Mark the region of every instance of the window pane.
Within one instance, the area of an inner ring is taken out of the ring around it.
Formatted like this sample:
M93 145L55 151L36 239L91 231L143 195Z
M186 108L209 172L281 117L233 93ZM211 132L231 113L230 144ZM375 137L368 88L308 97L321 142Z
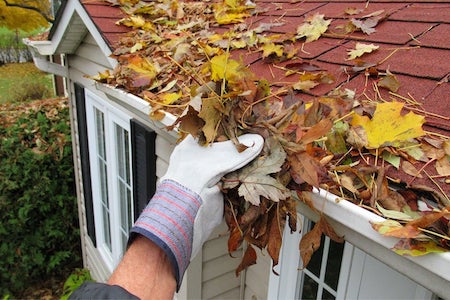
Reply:
M314 252L308 265L307 268L309 270L315 275L320 278L320 273L322 262L322 258L323 254L325 237L322 234L321 240L321 244L319 248L319 249ZM314 227L315 223L311 222L310 230Z
M328 300L334 300L335 298L336 297L331 294L325 289L324 288L321 299Z
M110 251L112 251L111 241L110 224L110 217L109 210L105 207L102 205L103 220L104 238L104 242Z
M130 150L128 136L128 132L117 124L115 129L116 133L116 144L118 164L118 173L121 178L126 182L124 183L130 184L130 173L129 152Z
M104 120L104 116L103 112L95 108L95 120L96 124L97 140L97 144L98 154L101 158L106 160L105 147L105 141Z
M328 259L325 276L325 283L329 285L333 290L337 290L338 283L342 258L343 257L344 243L338 243L330 240L330 245L328 255Z
M106 149L105 145L106 141L105 133L104 113L94 107L95 113L96 139L97 149L97 161L99 169L99 175L100 191L100 198L102 212L103 224L103 235L104 239L103 241L110 251L112 251L111 240L110 215L109 199L108 190L107 165Z
M318 285L312 278L305 274L304 276L304 280L303 284L302 293L301 299L316 299L317 297Z
M133 210L132 203L131 184L130 186L131 178L131 173L129 160L130 152L130 148L128 136L128 131L117 124L115 124L115 138L117 161L117 184L119 191L120 219L120 224L119 224L121 235L122 250L126 250L126 245L133 219L132 214Z

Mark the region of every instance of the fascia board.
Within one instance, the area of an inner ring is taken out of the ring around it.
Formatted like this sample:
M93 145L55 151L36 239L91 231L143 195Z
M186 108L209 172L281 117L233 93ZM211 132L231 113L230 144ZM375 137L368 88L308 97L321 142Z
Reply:
M169 131L165 128L174 124L177 118L173 115L167 112L164 112L165 115L163 119L156 121L152 120L148 117L151 111L151 107L149 102L135 95L130 93L123 90L107 84L95 82L95 87L100 91L104 93L110 100L115 102L126 109L135 113L149 120L148 125L156 132L170 138L175 142L177 138L177 129L176 127L171 131Z
M52 37L50 41L30 41L29 45L35 48L39 54L44 56L58 54L65 54L74 52L77 49L73 49L70 51L61 51L58 49L62 49L67 37L72 34L83 35L76 37L81 40L88 31L91 34L108 61L112 70L117 65L117 61L109 56L113 53L82 5L78 0L68 0L60 19L56 26L58 27L53 32ZM76 17L80 18L86 28L86 32L79 32L73 33L69 32L70 25Z
M110 64L112 69L119 63L117 61L109 56L113 53L103 37L94 23L82 5L80 1L76 0L70 0L71 2L75 2L75 9L78 13L83 22L86 26L88 30L91 34Z

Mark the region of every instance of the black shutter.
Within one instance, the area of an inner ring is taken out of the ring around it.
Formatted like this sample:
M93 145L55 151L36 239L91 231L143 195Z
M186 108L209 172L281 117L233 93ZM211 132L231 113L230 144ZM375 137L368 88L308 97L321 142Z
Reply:
M146 206L148 202L155 192L156 186L156 162L155 145L156 133L146 126L134 119L131 120L132 159L133 181L134 215L136 220L139 215Z
M88 234L95 247L96 245L95 226L93 206L93 202L91 180L90 162L88 144L85 98L84 88L80 85L74 84L78 129L80 152L81 165L83 189L85 204L87 228Z

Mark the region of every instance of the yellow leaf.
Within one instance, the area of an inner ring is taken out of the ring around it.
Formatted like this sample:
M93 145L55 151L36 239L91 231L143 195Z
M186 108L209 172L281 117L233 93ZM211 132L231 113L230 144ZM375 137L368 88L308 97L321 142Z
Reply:
M331 19L327 20L324 19L324 15L320 14L315 14L315 15L306 19L306 22L297 28L297 38L306 37L306 42L311 42L317 40L321 35L327 31L328 27L331 22Z
M168 105L169 105L180 99L182 97L182 93L181 91L177 93L163 93L159 95L158 96L162 103Z
M207 98L203 99L202 104L201 110L198 116L204 120L205 124L202 129L206 139L207 144L214 142L217 132L218 125L219 125L222 118L222 114L220 112L216 107L221 105L219 98L215 97L213 98Z
M216 81L220 81L224 79L230 82L236 82L240 79L243 74L243 66L237 61L233 59L229 58L229 54L227 53L220 55L216 56L211 59L211 80Z
M254 7L250 6L242 5L241 1L231 0L226 0L222 3L217 3L213 6L214 8L214 15L216 20L218 24L230 24L239 23L243 22L246 17L250 16L247 10Z
M283 46L281 45L277 45L273 43L266 43L268 44L264 44L261 48L263 51L263 57L267 57L271 55L272 54L276 54L277 57L281 57L283 54Z
M138 42L130 49L130 53L133 53L140 50L144 47L144 44L140 42Z
M292 85L294 90L299 90L308 91L313 88L320 84L319 83L315 81L309 80L301 80Z
M401 255L414 256L419 256L431 253L443 253L449 251L438 245L433 241L427 240L428 241L412 240L401 240L392 248L397 254Z
M351 125L355 127L360 126L363 128L367 136L367 142L366 147L374 149L386 145L398 146L401 142L424 135L422 125L425 121L423 116L420 116L410 112L403 116L400 114L404 104L399 102L389 102L387 103L378 103L373 118L370 119L366 116L362 116L355 114L352 120Z
M379 46L375 46L374 44L370 44L356 43L355 48L356 49L348 50L348 56L347 60L352 60L356 58L361 56L366 53L370 53L375 50L379 48Z

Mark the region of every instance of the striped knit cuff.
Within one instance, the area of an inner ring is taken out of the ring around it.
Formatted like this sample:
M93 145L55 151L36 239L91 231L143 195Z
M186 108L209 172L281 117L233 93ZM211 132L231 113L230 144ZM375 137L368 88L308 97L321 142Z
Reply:
M172 263L175 271L177 284L177 292L181 284L184 273L189 264L192 251L194 221L197 213L202 203L201 197L175 181L169 180L164 180L159 185L154 195L147 206L141 214L131 230L132 233L138 233L146 237L163 249Z

